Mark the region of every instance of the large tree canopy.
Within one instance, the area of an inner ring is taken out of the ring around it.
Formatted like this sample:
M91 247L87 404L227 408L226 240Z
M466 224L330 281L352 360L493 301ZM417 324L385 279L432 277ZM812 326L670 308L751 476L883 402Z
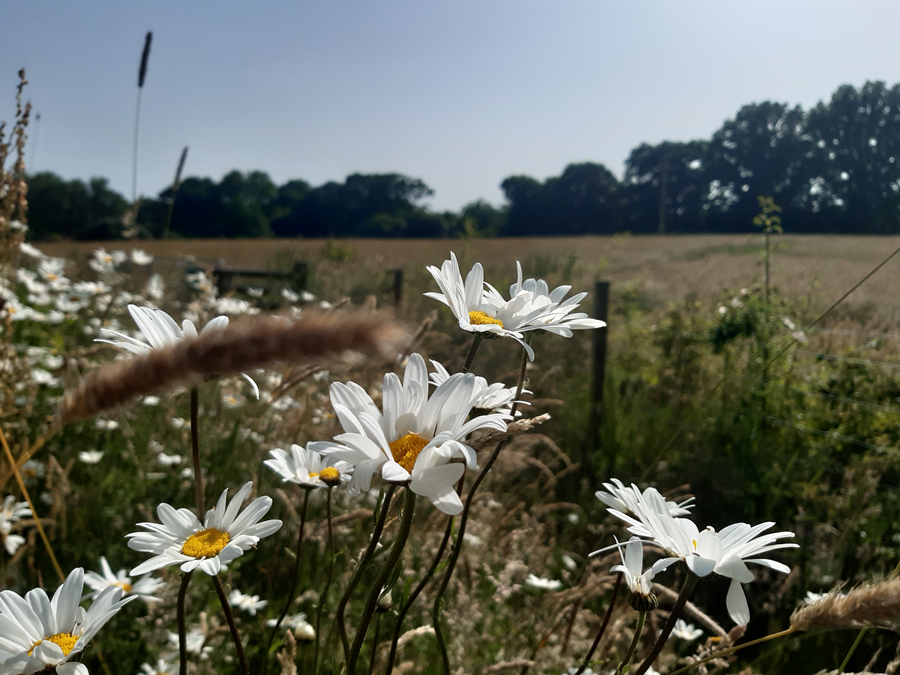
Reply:
M706 140L638 145L627 158L622 181L602 164L586 162L567 165L561 174L542 181L526 175L511 175L500 184L507 203L500 208L480 200L465 205L458 214L430 212L425 202L434 192L423 180L396 173L353 175L315 187L298 178L278 186L263 171L230 172L219 181L200 177L185 178L174 198L170 188L142 202L136 223L142 236L158 237L164 233L167 214L172 206L171 236L194 237L393 237L522 236L604 234L625 231L640 233L754 232L753 218L758 212L758 196L772 197L783 209L785 228L794 232L900 233L900 86L868 81L859 89L846 84L810 111L769 100L744 106ZM127 200L109 188L106 179L66 181L48 172L30 177L30 224L33 238L105 239L121 235L128 210Z

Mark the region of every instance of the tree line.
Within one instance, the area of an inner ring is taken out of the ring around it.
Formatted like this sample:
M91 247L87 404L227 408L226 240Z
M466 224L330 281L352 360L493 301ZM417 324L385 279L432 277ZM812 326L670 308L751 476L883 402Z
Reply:
M423 203L434 192L423 180L397 174L352 174L343 181L314 186L298 178L277 186L265 172L230 172L219 182L195 176L184 179L174 197L169 236L190 237L406 237L523 236L634 233L729 233L753 231L759 196L772 197L783 209L783 219L790 232L900 234L900 84L889 87L881 81L841 86L830 99L809 110L769 101L745 105L707 140L639 145L628 155L622 181L600 163L569 164L560 175L541 181L525 175L510 176L500 183L506 202L501 208L479 200L455 212L433 212ZM37 173L29 179L30 227L35 240L66 238L87 240L117 238L128 218L140 237L162 237L173 196L171 188L142 201L136 214L130 213L127 199L110 188L105 178L66 181L51 173Z

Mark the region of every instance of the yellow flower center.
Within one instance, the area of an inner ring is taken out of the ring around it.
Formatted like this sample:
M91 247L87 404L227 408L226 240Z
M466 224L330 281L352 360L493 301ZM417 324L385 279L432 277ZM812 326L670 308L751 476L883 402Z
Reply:
M59 633L45 639L45 640L53 643L59 646L65 656L68 656L77 643L78 638L68 633ZM30 649L27 655L31 656L35 648L40 645L43 641L38 641L33 644L31 651Z
M502 329L503 323L502 321L490 316L482 311L469 311L469 318L471 325L499 325Z
M226 547L230 540L229 534L214 528L209 528L191 535L182 546L182 554L196 559L209 558L214 557Z
M394 460L408 472L412 472L416 459L423 449L429 442L427 439L417 434L409 433L390 443L389 447L392 453Z
M318 474L320 479L321 480L329 484L334 484L340 481L340 471L333 467L326 467Z
M132 584L125 582L117 582L111 585L121 588L125 593L130 593L132 590Z

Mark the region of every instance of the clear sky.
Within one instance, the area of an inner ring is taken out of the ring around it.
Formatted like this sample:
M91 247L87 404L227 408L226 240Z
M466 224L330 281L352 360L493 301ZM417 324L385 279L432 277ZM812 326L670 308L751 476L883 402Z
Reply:
M30 99L41 116L31 170L51 170L68 178L109 177L113 187L130 197L133 134L139 60L145 32L152 29L154 40L143 98L138 191L153 195L171 181L182 146L190 146L186 174L219 177L231 169L267 171L277 183L300 177L316 185L355 172L399 172L422 178L435 190L433 209L456 208L478 198L501 203L500 181L515 173L547 178L574 161L602 162L620 176L629 150L640 143L708 137L744 103L769 99L812 106L845 82L859 86L867 79L900 82L900 2L812 0L693 1L605 0L342 0L338 1L136 0L27 1L0 4L0 119L12 119L16 70L27 67Z

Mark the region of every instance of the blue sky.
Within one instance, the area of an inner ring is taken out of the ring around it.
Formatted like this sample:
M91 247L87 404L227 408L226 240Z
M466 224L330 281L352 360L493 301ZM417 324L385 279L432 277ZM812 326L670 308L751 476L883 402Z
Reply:
M501 203L500 181L511 174L556 175L570 162L597 161L620 175L629 150L640 143L708 137L744 103L769 99L812 106L844 83L861 84L867 79L900 82L900 3L785 0L752 2L532 0L347 0L340 2L130 1L31 2L3 3L4 40L0 40L0 119L12 119L16 70L28 68L28 95L42 116L32 170L51 170L67 177L108 176L115 188L130 196L133 129L140 53L146 30L155 34L143 100L138 191L153 195L171 181L182 146L190 146L186 174L217 178L232 169L265 169L277 182L300 177L316 185L355 172L401 172L424 179L436 192L433 209L456 208L478 198Z

